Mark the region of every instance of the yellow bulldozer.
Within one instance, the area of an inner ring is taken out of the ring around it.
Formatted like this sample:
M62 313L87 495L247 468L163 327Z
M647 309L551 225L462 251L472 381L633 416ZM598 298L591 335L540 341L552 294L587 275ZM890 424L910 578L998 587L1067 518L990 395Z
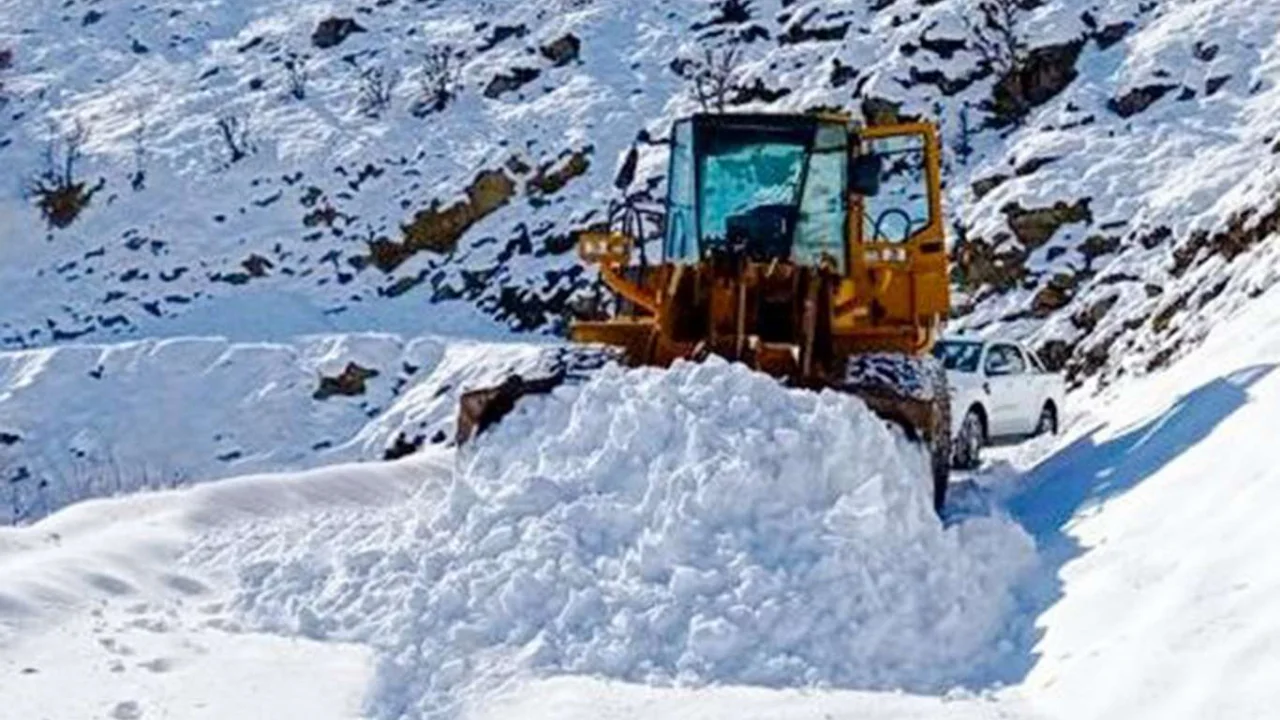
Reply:
M667 195L654 238L639 237L643 221L625 211L611 211L608 229L581 234L578 246L582 260L595 265L615 300L607 317L573 322L570 338L582 348L613 348L603 356L632 365L666 366L678 359L700 360L712 354L740 362L799 388L829 388L858 395L876 414L900 426L930 453L935 507L942 509L951 465L951 424L945 374L929 354L949 309L949 286L940 183L940 149L936 129L928 123L862 127L844 116L812 114L698 114L675 123L671 134ZM501 386L464 394L458 425L458 442L464 442L504 416L523 395L550 390L575 371L570 361L543 378L512 377ZM644 249L661 240L661 258L651 263Z

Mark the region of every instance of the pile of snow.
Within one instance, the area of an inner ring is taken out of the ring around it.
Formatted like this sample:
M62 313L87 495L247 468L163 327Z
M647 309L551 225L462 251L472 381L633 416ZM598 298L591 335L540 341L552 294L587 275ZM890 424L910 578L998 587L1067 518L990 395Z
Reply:
M1002 660L1016 583L1034 562L1034 543L1009 520L989 516L945 528L932 512L926 460L920 451L850 396L789 390L740 366L714 362L665 371L608 369L585 384L528 401L460 458L447 488L425 488L417 505L364 517L339 514L262 523L207 537L188 556L194 565L238 573L240 586L234 606L258 629L370 644L381 657L368 711L379 718L451 715L466 697L523 670L597 675L636 681L941 690L965 682L985 682Z

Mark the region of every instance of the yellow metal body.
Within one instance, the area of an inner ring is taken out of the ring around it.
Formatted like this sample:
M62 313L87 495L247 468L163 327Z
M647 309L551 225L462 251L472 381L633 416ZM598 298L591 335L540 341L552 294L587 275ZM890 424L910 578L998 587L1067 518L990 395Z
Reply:
M802 332L793 334L800 342L830 345L824 361L834 369L841 359L860 353L885 352L916 356L928 353L949 310L949 284L941 195L940 150L936 129L928 123L867 127L848 126L850 154L856 155L874 141L906 138L920 143L923 165L921 192L927 200L929 220L905 238L869 237L864 195L848 192L843 273L830 266L802 268L789 263L741 263L729 277L709 271L709 261L690 262L666 261L642 269L631 266L631 250L637 241L615 231L583 234L579 246L582 259L598 264L602 280L632 311L604 320L573 322L570 334L574 340L623 346L636 364L665 364L678 357L687 357L700 347L718 346L717 338L732 334L734 345L727 354L738 358L750 344L758 349L770 345L752 337L752 322L742 303L759 292L791 293L795 299L816 289L800 286L821 281L823 297L815 298L825 317L798 318L821 330L822 337L805 339ZM681 340L668 330L685 314L695 311L680 287L691 276L698 280L699 313L710 312L705 336ZM815 368L792 367L818 385ZM791 355L803 355L803 347L791 347ZM735 333L732 325L742 326L742 334Z

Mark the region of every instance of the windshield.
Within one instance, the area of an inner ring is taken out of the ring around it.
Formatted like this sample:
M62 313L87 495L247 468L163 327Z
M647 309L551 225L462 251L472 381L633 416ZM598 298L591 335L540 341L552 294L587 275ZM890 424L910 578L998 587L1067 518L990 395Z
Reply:
M799 195L812 128L774 128L762 126L718 127L702 138L702 152L698 155L699 169L700 232L705 245L711 247L740 244L759 254L786 257L798 215Z
M974 341L940 341L935 346L933 352L934 357L941 361L947 371L970 373L977 372L983 348L983 343Z

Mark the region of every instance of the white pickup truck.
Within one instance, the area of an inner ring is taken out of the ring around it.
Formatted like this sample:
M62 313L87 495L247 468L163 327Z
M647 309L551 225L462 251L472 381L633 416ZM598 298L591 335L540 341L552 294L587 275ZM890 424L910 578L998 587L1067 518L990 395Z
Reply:
M947 336L935 344L934 355L945 367L951 394L951 415L954 449L953 466L962 469L974 469L980 465L982 448L993 440L1025 437L1057 433L1064 405L1065 383L1060 375L1046 371L1035 354L1016 342Z

